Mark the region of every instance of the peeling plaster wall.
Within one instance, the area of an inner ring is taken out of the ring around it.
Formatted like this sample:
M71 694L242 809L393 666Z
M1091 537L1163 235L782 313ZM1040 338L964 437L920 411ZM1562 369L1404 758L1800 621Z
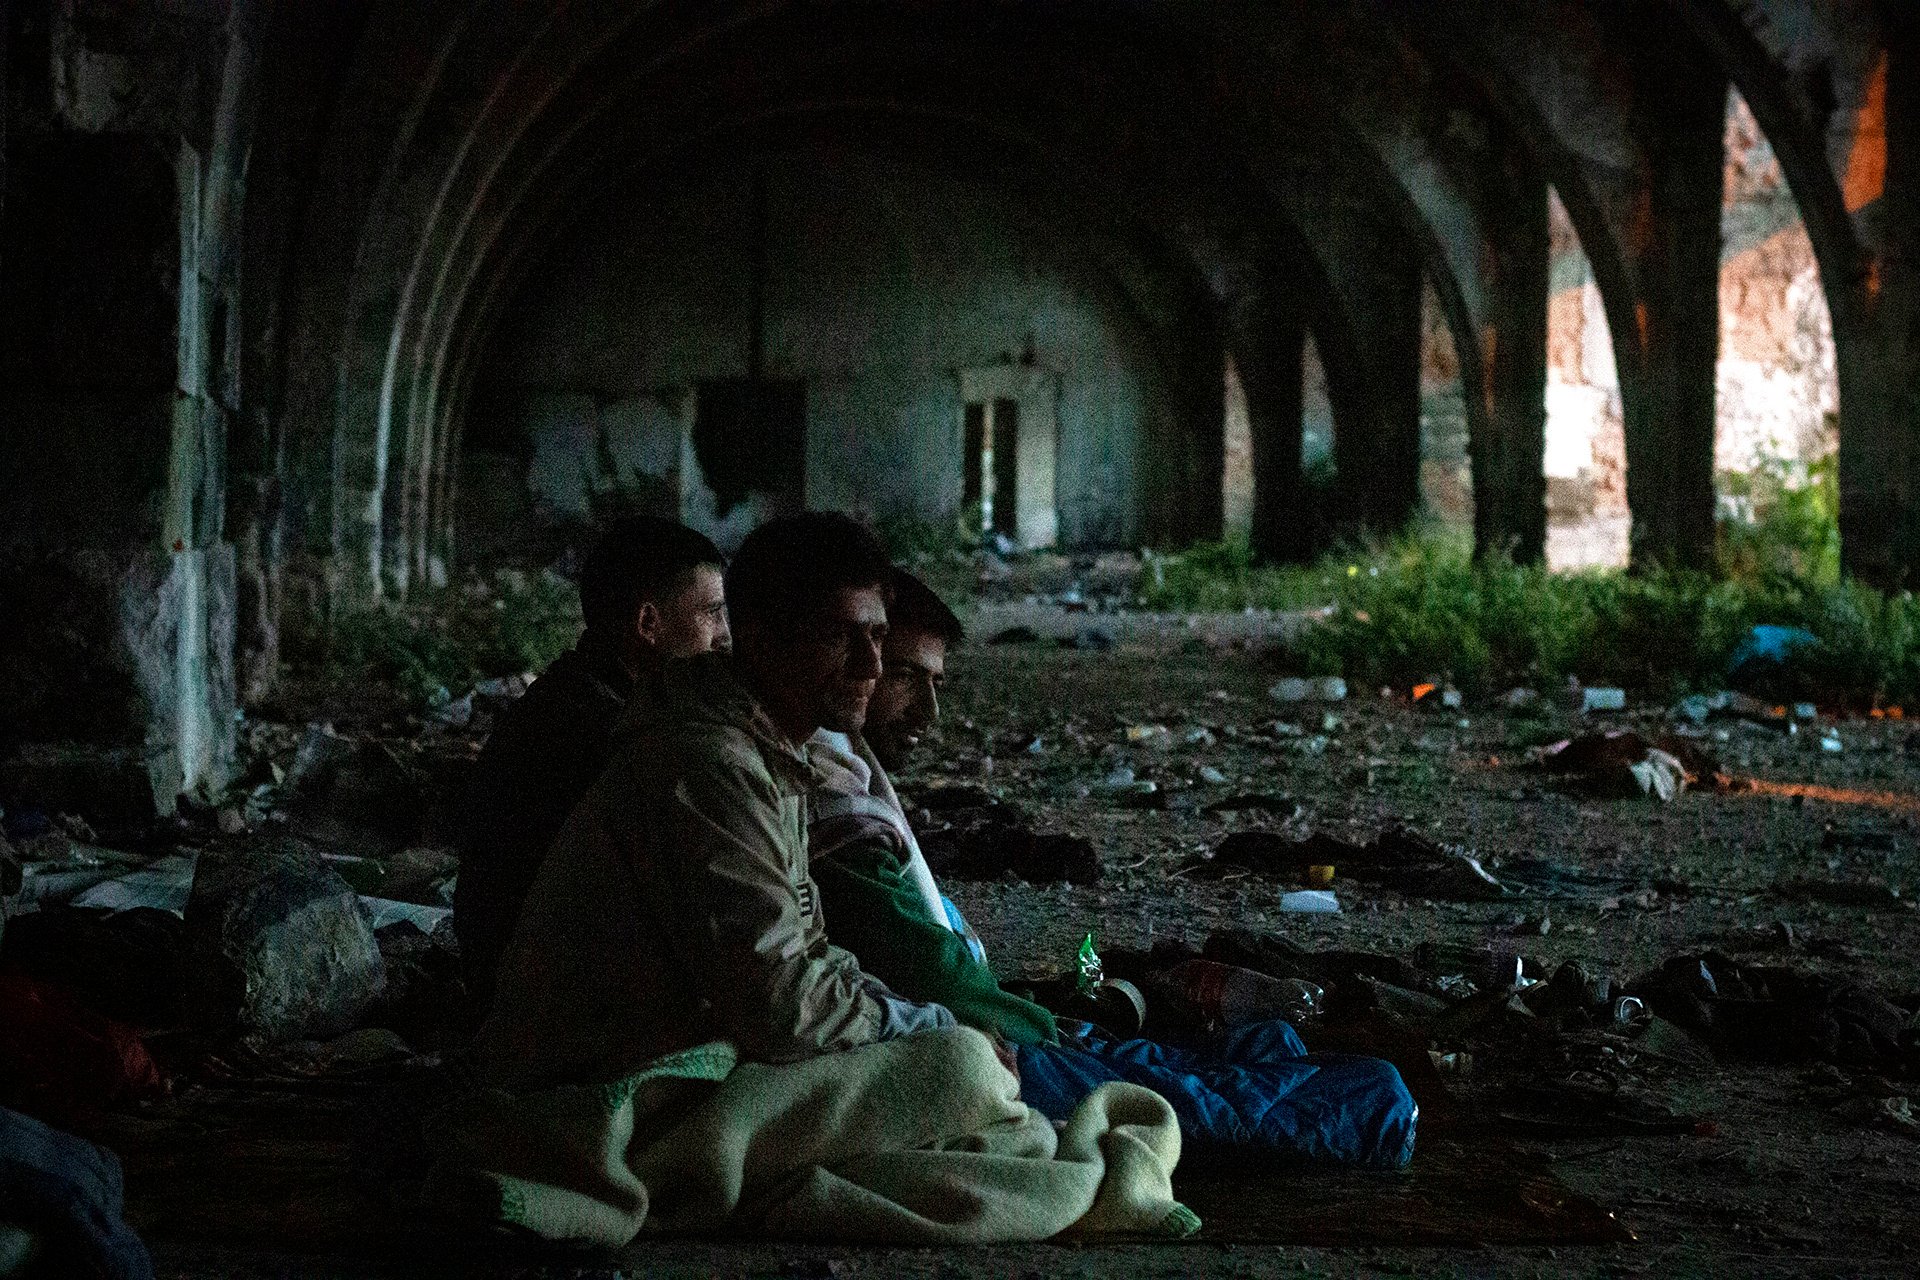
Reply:
M1164 352L1173 320L1142 315L1109 282L993 190L930 171L852 155L767 160L764 376L806 381L806 504L938 521L956 513L963 491L960 371L1027 359L1059 378L1057 511L1062 545L1124 545L1143 536L1143 494L1153 482L1152 440L1180 422ZM469 417L463 487L499 482L503 452L521 460L534 511L549 521L583 520L622 489L632 505L678 513L729 543L759 514L745 508L721 517L684 442L693 417L695 382L748 374L752 245L750 171L737 164L638 185L606 197L555 243L512 304L492 344ZM501 545L497 530L462 533L474 547ZM463 499L467 514L503 504Z

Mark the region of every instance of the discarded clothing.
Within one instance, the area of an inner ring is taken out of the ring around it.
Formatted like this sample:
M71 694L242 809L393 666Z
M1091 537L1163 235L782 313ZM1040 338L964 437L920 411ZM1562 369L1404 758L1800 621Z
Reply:
M1056 1033L1053 1016L1038 1005L1002 990L978 941L955 906L940 893L884 771L862 742L855 745L840 735L821 734L808 747L821 783L810 799L809 859L830 914L832 939L858 957L862 968L908 998L937 1003L951 1010L961 1023L994 1033L1016 1045L1054 1040Z
M1040 1240L1064 1233L1190 1235L1199 1222L1172 1198L1171 1172L1179 1157L1180 1135L1165 1101L1142 1089L1117 1084L1088 1097L1060 1132L1016 1098L1016 1082L979 1032L953 1028L783 1065L744 1064L725 1042L691 1047L602 1086L562 1086L519 1096L493 1090L465 1097L429 1122L437 1163L427 1183L426 1202L483 1227L513 1226L553 1240L620 1248L645 1231L747 1230L792 1239L937 1244Z
M60 988L16 975L0 975L0 1103L17 1106L36 1114L62 1119L89 1114L116 1102L155 1096L164 1089L160 1073L136 1031L80 1005Z
M19 1228L32 1240L28 1274L51 1276L96 1276L108 1280L152 1280L153 1268L146 1247L123 1219L123 1187L120 1163L111 1152L17 1112L0 1108L0 1228Z
M809 873L803 808L814 775L803 751L781 734L737 677L727 655L710 654L669 663L658 700L568 820L540 871L502 965L493 1009L475 1041L481 1067L496 1082L513 1087L621 1077L640 1064L716 1039L733 1043L745 1060L782 1063L953 1023L946 1009L900 999L827 938L818 888Z
M465 802L460 868L455 887L455 925L468 986L477 1009L484 1011L491 1000L500 960L542 861L569 814L606 766L612 753L616 728L635 691L636 679L613 654L583 644L558 658L521 698L503 711L476 764Z
M1282 1160L1397 1169L1411 1161L1419 1111L1397 1070L1385 1060L1339 1054L1309 1054L1291 1025L1269 1020L1198 1042L1193 1048L1177 1048L1142 1039L1112 1042L1088 1028L1056 1045L1022 1046L1018 1052L1022 1100L1053 1119L1065 1118L1093 1089L1118 1080L1152 1088L1172 1105L1188 1151L1200 1157L1271 1153Z

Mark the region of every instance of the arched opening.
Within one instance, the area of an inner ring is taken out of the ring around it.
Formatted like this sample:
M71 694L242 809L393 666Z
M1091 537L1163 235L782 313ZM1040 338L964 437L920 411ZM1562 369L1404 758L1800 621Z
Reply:
M1734 88L1728 94L1720 285L1720 347L1716 373L1715 468L1722 555L1731 569L1777 567L1824 575L1838 571L1837 521L1838 379L1832 319L1809 231L1774 150L1742 95Z
M1469 422L1459 357L1452 325L1431 280L1426 281L1422 295L1421 397L1420 405L1421 492L1424 517L1437 527L1471 540L1475 524L1473 480L1469 446Z
M1003 535L1018 547L1122 545L1151 537L1165 441L1220 422L1219 382L1203 411L1184 376L1214 340L1190 325L1184 285L1166 266L1136 265L1146 281L1128 284L1071 232L1050 225L1019 190L903 151L810 139L803 150L771 142L745 159L706 150L636 172L601 191L549 245L502 311L468 409L462 492L510 480L519 500L467 501L463 514L490 522L466 535L469 550L534 530L544 546L616 509L674 516L730 545L767 514L801 506L849 509L886 523L907 520L973 537Z
M1626 446L1621 392L1611 333L1594 270L1558 191L1549 188L1550 249L1545 457L1548 515L1546 557L1549 568L1625 567L1629 560L1631 522L1626 493Z
M1222 491L1223 535L1227 542L1245 546L1251 541L1255 500L1255 477L1252 426L1247 394L1234 356L1229 351L1224 361L1223 378L1223 431L1224 437Z
M1302 464L1307 498L1323 522L1327 517L1326 498L1334 492L1338 479L1335 450L1335 423L1333 402L1327 370L1321 356L1319 338L1310 330L1306 335L1302 359Z

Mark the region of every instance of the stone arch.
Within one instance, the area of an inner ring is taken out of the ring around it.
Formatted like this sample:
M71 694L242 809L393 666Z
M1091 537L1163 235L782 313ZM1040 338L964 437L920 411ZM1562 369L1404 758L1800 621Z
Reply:
M408 532L399 541L413 544L416 570L431 538L423 535L432 522L425 515L426 503L416 500L403 501L397 515L388 508L386 451L393 442L391 417L386 441L375 431L373 447L340 450L352 467L341 469L342 488L354 490L354 499L335 504L359 511L358 519L378 541L374 525L376 505L380 530L392 524ZM404 491L422 497L444 486L431 479L447 452L426 424L450 421L436 409L441 381L429 371L445 365L436 357L430 361L418 353L439 349L430 339L414 343L413 368L429 372L427 377L414 376L406 392L408 406L421 422L404 435L409 447L402 460L402 471L410 476ZM377 395L398 393L396 384L407 379L392 372L401 365L403 339L393 336L400 332L381 323L356 322L349 327L358 333L363 352L352 364L352 368L372 368L375 345L385 338L385 371ZM373 556L354 556L357 569L377 576L387 571ZM342 424L353 429L352 419L368 417L350 404L336 405L336 416L349 420ZM471 202L461 207L460 220L468 225L479 222ZM392 413L396 400L375 400L374 420L381 412ZM370 383L349 369L347 379L362 378L356 395L364 395ZM461 311L457 303L444 309L452 315ZM484 249L471 260L484 262ZM416 109L416 130L424 110Z

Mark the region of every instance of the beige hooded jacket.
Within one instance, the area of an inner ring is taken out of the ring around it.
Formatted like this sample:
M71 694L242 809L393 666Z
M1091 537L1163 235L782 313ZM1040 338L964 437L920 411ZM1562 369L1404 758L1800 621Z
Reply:
M495 1003L475 1042L481 1068L495 1082L510 1087L615 1080L664 1055L717 1039L733 1042L744 1060L787 1062L870 1043L893 1033L952 1023L945 1009L906 1004L861 972L852 955L828 944L817 890L808 871L804 797L815 781L803 747L786 740L738 679L724 654L669 664L658 694L623 732L611 764L568 819L539 873L502 963Z

